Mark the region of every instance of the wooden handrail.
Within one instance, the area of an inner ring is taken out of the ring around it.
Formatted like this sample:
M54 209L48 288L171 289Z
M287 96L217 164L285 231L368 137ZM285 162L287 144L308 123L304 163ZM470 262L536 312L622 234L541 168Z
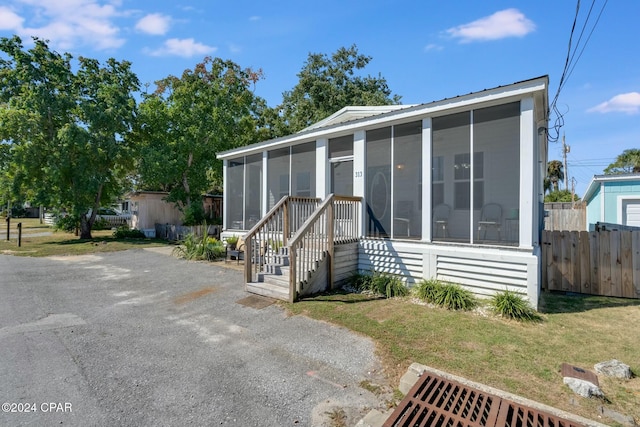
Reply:
M299 226L298 222L306 211L312 211L320 200L317 198L290 196L283 196L258 223L253 226L243 237L245 244L245 282L253 282L253 274L260 271L268 245L279 246L281 241L281 245L287 245L291 233L295 232ZM304 208L311 205L312 207Z
M327 257L327 280L330 289L333 285L334 277L334 250L336 241L340 243L356 240L359 234L359 223L360 215L358 203L361 203L361 197L337 196L330 194L315 210L291 238L288 245L290 262L289 299L293 303L297 298L299 284L303 281L301 275L310 275L324 258ZM335 218L342 215L349 218L342 218L348 221L347 231L343 230L338 233L338 225ZM343 209L345 205L352 210Z

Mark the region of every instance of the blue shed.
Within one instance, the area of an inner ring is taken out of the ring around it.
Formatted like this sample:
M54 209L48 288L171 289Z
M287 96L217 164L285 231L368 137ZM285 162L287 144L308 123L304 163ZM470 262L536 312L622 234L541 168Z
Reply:
M594 231L596 222L600 222L640 227L640 173L609 175L597 175L593 177L587 189L583 199L586 204L587 226L589 231Z

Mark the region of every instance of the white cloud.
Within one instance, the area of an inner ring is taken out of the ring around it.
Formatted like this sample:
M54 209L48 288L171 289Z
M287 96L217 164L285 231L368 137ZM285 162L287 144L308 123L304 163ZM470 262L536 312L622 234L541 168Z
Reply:
M249 17L249 21L257 21L261 20L261 17L260 16L256 16L254 15Z
M523 37L536 29L536 25L518 10L512 8L499 11L491 15L472 22L448 29L446 33L464 43L468 42L496 40L511 37Z
M140 19L135 26L136 30L149 34L154 35L162 35L166 34L169 29L171 22L171 17L157 13L149 14Z
M178 56L187 58L199 55L206 55L214 52L218 49L195 41L193 38L183 39L172 38L165 41L164 45L156 50L148 51L146 52L153 56Z
M425 52L434 51L441 51L444 49L443 46L436 44L432 43L425 46L424 49Z
M24 19L15 13L9 8L0 6L0 30L19 30L22 26Z
M635 114L640 113L640 92L630 92L617 95L613 97L609 100L589 109L588 112L597 112L602 113L617 112L621 112L629 114Z
M14 31L24 38L35 36L50 41L53 46L67 50L72 49L80 45L89 45L99 50L117 48L125 44L125 39L119 37L120 28L113 23L114 19L124 14L117 9L122 3L118 0L108 0L102 4L95 0L60 0L44 2L40 0L19 0L15 3L21 3L25 11L23 15L31 17L26 23L24 18L15 14L7 14L6 8L1 12L3 21L7 20L14 23Z
M241 53L242 51L242 50L241 46L238 45L233 43L229 43L228 46L229 51L232 53Z

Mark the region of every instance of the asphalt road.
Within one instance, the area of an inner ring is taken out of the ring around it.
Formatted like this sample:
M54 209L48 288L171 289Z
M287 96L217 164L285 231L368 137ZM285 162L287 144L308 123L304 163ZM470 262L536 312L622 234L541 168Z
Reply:
M139 250L74 257L35 258L0 256L0 426L112 426L123 425L146 426L184 425L281 426L329 425L331 412L342 407L349 413L381 405L378 398L358 385L364 380L379 381L379 370L372 342L343 329L301 316L289 316L275 304L260 309L238 303L244 297L241 272L208 264L183 261L151 250Z

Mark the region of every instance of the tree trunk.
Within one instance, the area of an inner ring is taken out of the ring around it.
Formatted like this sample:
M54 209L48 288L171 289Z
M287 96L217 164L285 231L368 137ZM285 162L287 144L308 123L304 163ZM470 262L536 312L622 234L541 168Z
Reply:
M80 239L92 239L91 229L93 225L89 223L89 219L83 214L80 218ZM92 213L92 217L96 214Z

